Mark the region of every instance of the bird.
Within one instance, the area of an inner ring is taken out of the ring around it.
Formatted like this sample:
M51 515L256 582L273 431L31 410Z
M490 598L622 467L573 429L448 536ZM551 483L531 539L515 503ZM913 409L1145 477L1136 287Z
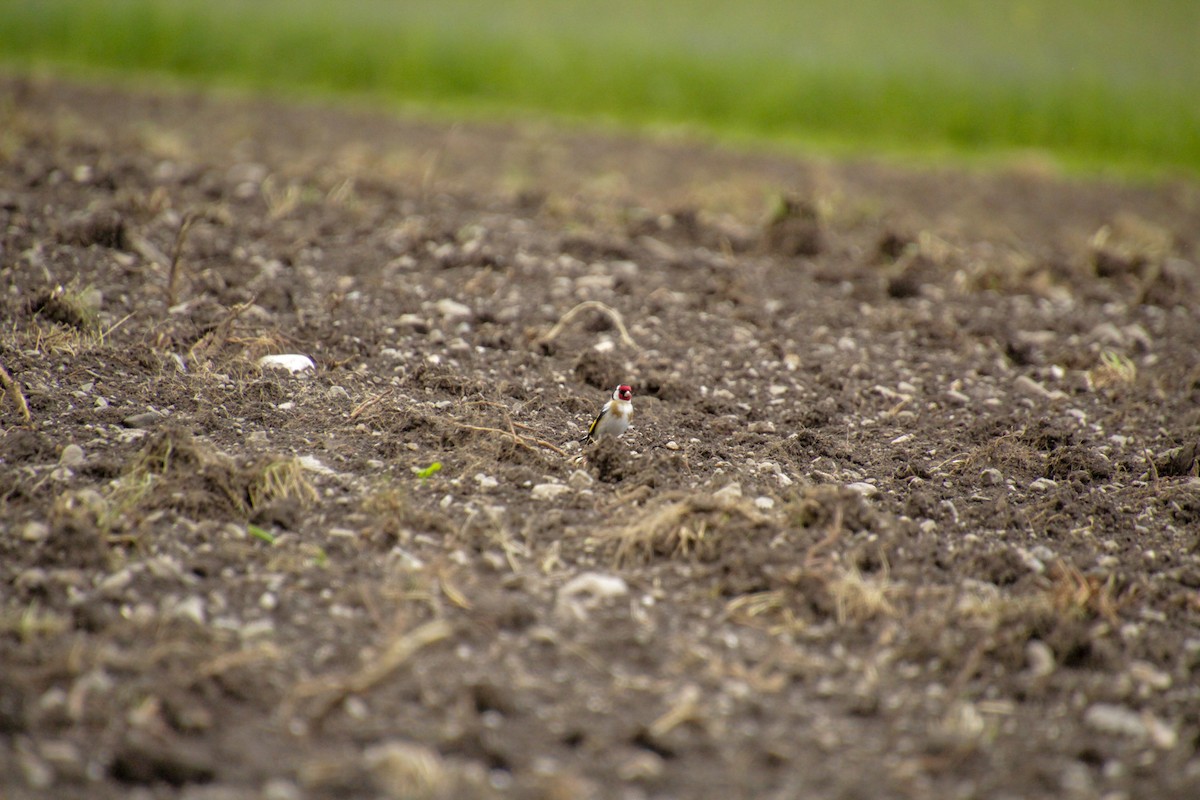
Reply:
M606 436L619 437L628 429L633 415L632 390L629 385L621 384L615 388L610 399L604 405L590 426L584 437L580 440L582 444L588 444Z

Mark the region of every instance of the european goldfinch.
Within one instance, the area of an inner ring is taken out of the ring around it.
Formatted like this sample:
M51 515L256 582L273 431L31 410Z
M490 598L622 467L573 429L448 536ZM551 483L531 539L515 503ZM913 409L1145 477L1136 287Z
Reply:
M581 439L581 443L586 444L606 436L619 437L628 429L633 415L632 396L632 388L627 385L619 385L613 392L610 400L606 402L599 413L591 424L585 436Z

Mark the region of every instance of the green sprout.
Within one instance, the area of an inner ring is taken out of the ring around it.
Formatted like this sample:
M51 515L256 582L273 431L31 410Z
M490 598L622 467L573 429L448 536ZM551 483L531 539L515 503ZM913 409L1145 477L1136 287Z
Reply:
M274 544L275 540L275 536L270 532L261 527L250 523L247 528L248 534L269 544Z
M427 481L432 476L441 470L442 466L441 462L435 461L428 466L420 470L416 473L418 478L423 482Z

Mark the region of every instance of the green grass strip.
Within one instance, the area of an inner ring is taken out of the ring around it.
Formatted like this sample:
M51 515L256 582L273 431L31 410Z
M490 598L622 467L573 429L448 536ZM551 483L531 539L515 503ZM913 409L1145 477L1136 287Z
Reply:
M1073 168L1200 172L1200 8L1194 0L1012 0L1003 3L978 0L859 0L660 2L557 0L346 0L0 0L0 60L17 69L58 68L117 70L265 90L350 94L475 114L543 113L640 125L692 125L724 136L798 143L842 152L979 153L1042 152Z

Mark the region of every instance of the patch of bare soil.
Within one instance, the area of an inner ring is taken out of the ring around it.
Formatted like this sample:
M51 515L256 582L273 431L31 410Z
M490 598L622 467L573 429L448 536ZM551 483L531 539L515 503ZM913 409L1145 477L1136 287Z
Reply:
M365 113L5 78L0 85L0 701L0 793L7 797L273 798L1200 797L1200 317L1200 188L1186 180L1143 187L1065 180L1033 170L987 175L798 161L695 145L512 127L407 122ZM577 439L618 382L634 386L636 415L627 435L580 451ZM298 374L258 366L263 355L306 354L316 367Z

